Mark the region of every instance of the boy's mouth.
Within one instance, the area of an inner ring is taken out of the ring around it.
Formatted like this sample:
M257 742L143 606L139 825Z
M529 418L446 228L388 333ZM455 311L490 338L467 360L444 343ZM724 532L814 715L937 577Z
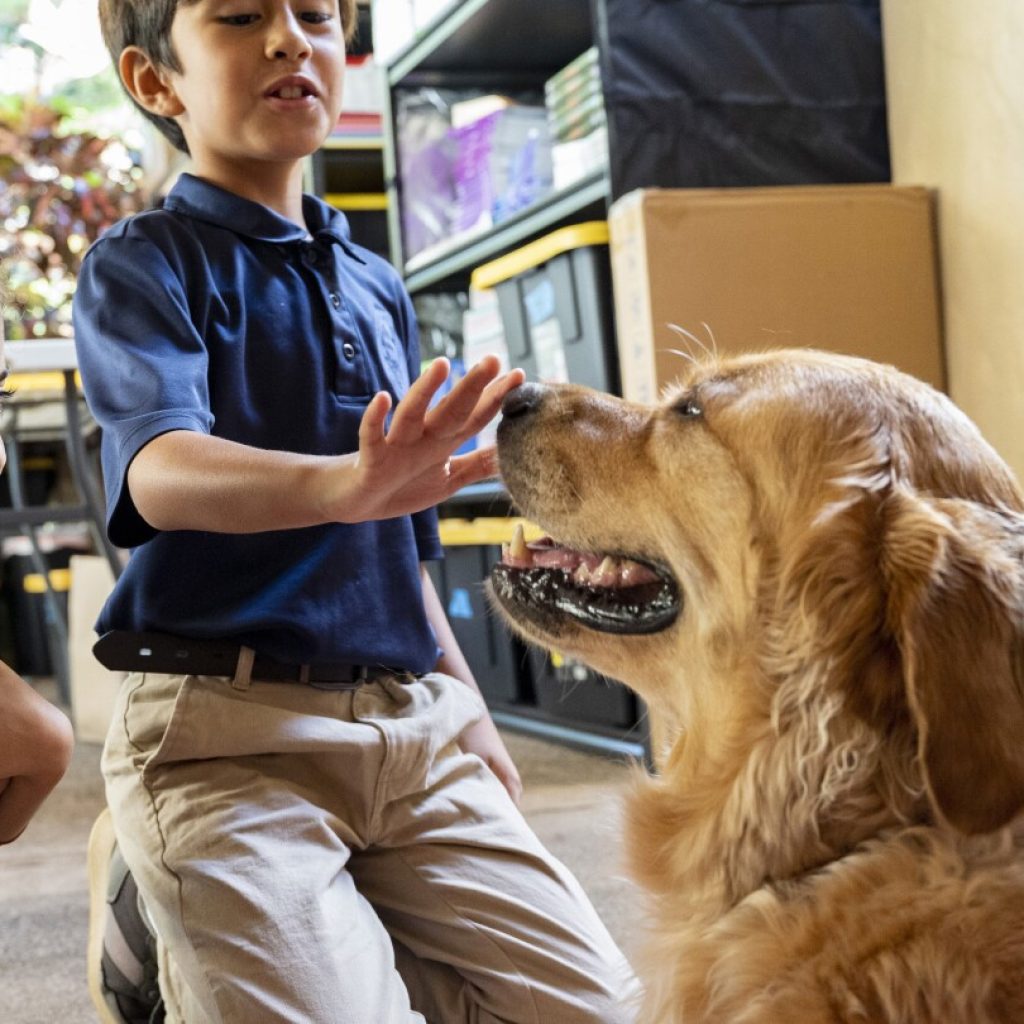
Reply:
M306 79L296 76L290 76L272 84L265 94L268 97L285 100L297 100L317 97L319 94L311 82Z

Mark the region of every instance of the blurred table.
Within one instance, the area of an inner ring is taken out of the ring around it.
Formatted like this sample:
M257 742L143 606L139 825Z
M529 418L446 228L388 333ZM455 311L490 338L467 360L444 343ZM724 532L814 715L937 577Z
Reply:
M72 339L36 339L6 342L4 349L10 376L7 386L16 393L4 406L0 427L8 458L7 471L12 507L0 509L0 534L21 534L29 540L33 570L46 582L43 594L49 652L62 699L70 699L66 613L54 590L36 530L47 524L85 523L90 530L96 551L107 558L116 580L122 569L121 553L108 540L105 529L105 508L100 481L86 451L86 420L92 425L81 394L74 344ZM77 499L73 504L31 505L27 503L23 468L22 447L27 442L58 439L64 446Z

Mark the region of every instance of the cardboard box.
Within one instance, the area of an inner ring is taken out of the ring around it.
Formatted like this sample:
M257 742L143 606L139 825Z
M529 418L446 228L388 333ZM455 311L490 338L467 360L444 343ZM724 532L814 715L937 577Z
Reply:
M77 739L81 742L103 743L110 723L117 694L125 675L102 667L91 652L97 637L93 627L101 609L113 587L114 581L110 566L104 557L88 555L75 555L70 559L71 585L69 599L69 656L71 703L71 715Z
M928 188L881 185L846 185L727 189L637 190L622 197L610 207L609 222L622 396L635 401L653 403L684 369L682 350L700 354L700 345L681 333L688 332L719 354L782 347L817 347L891 363L944 391L946 386L933 197Z

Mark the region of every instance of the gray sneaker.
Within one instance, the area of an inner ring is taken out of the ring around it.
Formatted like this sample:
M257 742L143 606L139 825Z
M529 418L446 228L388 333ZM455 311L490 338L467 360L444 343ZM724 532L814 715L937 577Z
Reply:
M162 1024L165 1015L158 984L156 939L136 885L118 849L109 810L105 808L93 826L88 843L88 865L90 896L90 911L87 967L90 996L102 1024Z

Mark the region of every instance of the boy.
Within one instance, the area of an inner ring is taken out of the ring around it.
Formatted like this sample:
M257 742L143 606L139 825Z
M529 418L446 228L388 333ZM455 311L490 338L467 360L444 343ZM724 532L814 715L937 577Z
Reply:
M42 697L6 665L0 661L0 846L10 843L18 838L42 803L64 775L73 752L73 733L70 723L60 710ZM0 404L11 396L5 385L8 374L5 363L3 345L4 337L3 320L0 316ZM0 472L6 466L6 451L0 438ZM0 286L0 307L5 297Z
M514 808L520 784L420 562L441 556L432 505L494 470L493 453L451 454L496 414L503 396L523 378L518 370L500 377L495 359L478 364L433 411L427 406L447 377L447 363L435 362L412 384L420 360L411 305L392 269L350 241L343 217L301 191L301 161L321 145L338 116L352 1L263 0L103 0L100 19L128 94L194 162L162 207L116 226L87 254L76 295L76 334L85 389L103 432L109 532L115 543L136 548L99 621L101 658L128 671L102 763L118 842L162 941L160 983L170 1021L393 1023L415 1021L617 1022L628 1019L619 998L630 989L628 967L571 876L539 844Z

